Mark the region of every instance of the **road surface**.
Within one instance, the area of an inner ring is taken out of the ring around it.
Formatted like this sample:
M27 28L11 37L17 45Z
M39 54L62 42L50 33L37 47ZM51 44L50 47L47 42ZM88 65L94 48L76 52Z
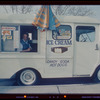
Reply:
M16 80L2 79L0 81L0 93L7 94L7 93L10 94L8 93L12 94L11 93L15 94L18 93L16 94L22 93L26 93L41 94L69 94L67 93L72 94L85 94L83 93L88 94L100 94L100 83L96 83L91 80L91 78L66 78L68 79L64 78L62 79L42 79L40 84L33 86L18 86L16 82Z

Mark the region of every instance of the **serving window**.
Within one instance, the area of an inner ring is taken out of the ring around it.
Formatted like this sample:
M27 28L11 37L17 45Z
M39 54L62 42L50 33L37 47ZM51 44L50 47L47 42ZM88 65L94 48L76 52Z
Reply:
M23 26L11 25L4 25L2 26L1 27L1 52L20 52L23 50L20 50L24 48L22 47L21 49L21 41L23 38L23 34L27 34L28 37L27 38L28 43L30 46L31 50L28 52L38 52L37 46L38 48L37 40L38 42L37 36L38 38L37 34L37 30L36 27L32 26L27 25L29 26L25 26L21 25Z
M38 39L37 28L32 25L33 26L27 26L29 25L24 26L26 25L21 25L20 28L20 43L22 39L23 41L23 35L26 34L28 35L28 44L30 45L31 51L29 52L38 52Z

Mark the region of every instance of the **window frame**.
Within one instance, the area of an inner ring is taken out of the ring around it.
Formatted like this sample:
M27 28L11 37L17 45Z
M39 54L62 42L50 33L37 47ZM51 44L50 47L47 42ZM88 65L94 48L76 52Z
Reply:
M40 49L39 44L39 33L38 35L39 32L37 28L37 52L24 52L18 51L21 53L39 53L39 47ZM21 24L20 23L19 28L20 29L21 26L34 26L31 24ZM21 39L21 37L18 38ZM19 34L19 36L20 36L20 35ZM20 30L19 30L19 31L20 31Z

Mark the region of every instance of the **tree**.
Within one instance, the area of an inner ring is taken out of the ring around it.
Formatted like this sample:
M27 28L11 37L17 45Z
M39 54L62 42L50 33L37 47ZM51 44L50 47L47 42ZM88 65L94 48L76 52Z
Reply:
M17 14L15 13L20 14L24 14L31 13L33 10L33 6L31 5L15 5L5 6L4 4L3 8L4 8L6 13L10 13Z
M94 11L89 8L89 7L84 6L80 6L76 5L78 6L68 5L53 5L51 6L53 11L55 15L66 15L71 16L69 15L76 16L93 16L94 15ZM36 13L37 13L37 12L40 7L40 5L3 5L3 7L5 11L5 12L9 14L9 13L16 14L16 13L19 14L24 14L33 13L31 14Z
M81 7L83 6L78 6L64 5L55 5L57 6L52 6L53 10L56 15L67 15L80 16L89 16L94 15L94 11L93 11L89 8L88 8L85 6Z

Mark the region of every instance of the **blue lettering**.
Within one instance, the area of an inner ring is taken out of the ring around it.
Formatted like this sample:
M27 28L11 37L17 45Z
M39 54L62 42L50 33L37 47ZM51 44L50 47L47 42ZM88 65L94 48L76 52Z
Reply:
M47 40L46 43L48 45L55 45L53 44L58 45L72 45L72 40L54 40L56 41L51 40Z
M48 45L53 45L53 40L47 40L46 43Z
M70 40L56 40L55 43L55 45L72 45L72 41Z

